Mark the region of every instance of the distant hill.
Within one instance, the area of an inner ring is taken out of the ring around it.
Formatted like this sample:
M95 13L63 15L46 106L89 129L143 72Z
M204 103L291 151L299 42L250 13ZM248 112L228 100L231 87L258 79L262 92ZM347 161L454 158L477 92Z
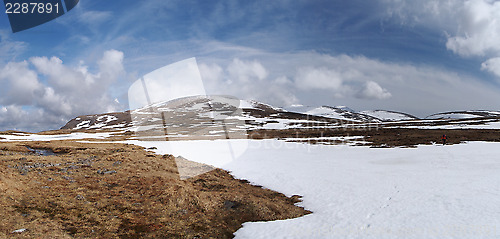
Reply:
M359 112L359 113L373 117L378 119L382 121L398 121L415 120L420 119L412 115L405 113L398 112L394 111L382 110L366 110L368 111L363 111Z
M91 115L79 116L71 120L60 129L79 130L120 130L140 132L144 133L150 137L167 137L175 138L191 136L196 136L200 138L237 138L244 137L247 130L265 129L273 130L282 129L336 129L344 127L360 127L377 125L381 127L419 127L451 124L455 126L467 124L480 124L490 118L500 117L500 112L482 110L447 112L434 114L422 120L410 114L387 110L370 110L357 112L346 106L330 106L312 107L299 105L283 108L252 100L240 100L233 97L223 96L192 96L165 102L160 102L138 109L130 111ZM477 122L468 122L467 119L476 119Z
M469 111L461 111L447 112L434 114L427 117L425 118L428 119L468 119L472 118L493 117L500 117L500 111L477 110L471 110Z

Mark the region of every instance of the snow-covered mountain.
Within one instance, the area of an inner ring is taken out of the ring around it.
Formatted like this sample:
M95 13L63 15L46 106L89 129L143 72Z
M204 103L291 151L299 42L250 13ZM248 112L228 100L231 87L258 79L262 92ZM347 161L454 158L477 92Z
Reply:
M240 100L236 98L227 96L193 96L165 102L159 102L145 107L130 111L93 115L80 116L69 121L62 129L81 130L124 130L133 131L151 137L163 137L178 138L196 135L200 137L223 138L238 138L245 137L248 130L265 129L309 129L313 128L322 129L328 128L333 129L349 126L357 127L370 126L377 124L381 127L422 127L449 124L462 125L490 123L500 117L500 112L479 110L475 111L463 111L440 113L432 115L423 120L405 113L385 110L377 110L357 112L345 106L330 107L332 106L311 107L299 105L288 107L284 109L253 100Z
M239 137L248 130L255 129L274 129L320 127L328 127L339 126L340 122L336 119L288 111L268 104L251 100L241 100L226 96L194 96L163 102L155 103L145 107L130 111L118 113L94 115L80 116L67 123L62 129L82 130L97 129L108 129L127 130L144 133L150 137L158 136L183 137L187 135L201 135L217 137L228 137L233 138L235 133ZM344 122L355 122L348 120Z

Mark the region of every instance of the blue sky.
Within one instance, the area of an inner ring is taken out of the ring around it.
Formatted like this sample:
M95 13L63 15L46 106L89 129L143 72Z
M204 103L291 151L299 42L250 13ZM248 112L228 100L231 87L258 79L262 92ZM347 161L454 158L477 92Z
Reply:
M191 57L197 57L207 92L215 94L229 94L245 99L254 99L280 106L293 104L316 105L346 105L357 110L376 109L398 110L422 117L439 111L477 109L499 109L500 47L500 2L490 0L450 1L423 0L419 1L389 0L367 1L314 0L296 1L281 0L271 1L199 1L194 0L162 1L158 0L140 1L103 1L81 0L77 7L60 18L35 28L12 34L6 14L0 15L0 82L4 86L0 93L0 130L13 129L36 131L61 127L66 121L78 115L128 109L127 88L139 77L162 66Z

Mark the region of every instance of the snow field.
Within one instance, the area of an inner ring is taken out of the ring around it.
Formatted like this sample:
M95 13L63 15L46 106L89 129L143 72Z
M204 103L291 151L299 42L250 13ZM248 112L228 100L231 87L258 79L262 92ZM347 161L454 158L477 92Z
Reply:
M146 147L157 147L156 153L174 153L191 160L210 164L231 171L235 176L283 193L289 196L297 194L303 196L303 202L299 204L314 213L303 217L282 221L245 223L242 229L235 233L236 238L500 238L500 144L481 142L447 146L432 145L415 148L379 148L340 146L312 145L274 140L217 140L209 141L147 142L127 141ZM229 154L228 144L237 153Z

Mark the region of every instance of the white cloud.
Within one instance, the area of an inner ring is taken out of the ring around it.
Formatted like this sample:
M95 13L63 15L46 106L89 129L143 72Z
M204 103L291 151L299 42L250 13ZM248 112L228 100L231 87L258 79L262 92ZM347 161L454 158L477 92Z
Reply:
M66 123L66 119L64 118L47 112L42 109L38 108L30 110L23 109L22 106L9 105L11 106L4 106L0 111L0 129L5 130L25 130L30 129L36 131L43 130L47 130L47 126L55 125L61 127L58 125Z
M64 65L62 60L54 56L50 58L44 57L34 57L30 58L30 62L34 65L37 71L38 72L48 77L49 83L55 90L63 92L64 91L70 91L79 90L83 89L88 88L88 80L86 83L86 77L85 73L71 68Z
M0 104L5 105L9 105L13 104L20 105L28 105L32 103L34 99L35 92L41 88L41 84L39 83L37 74L33 71L28 68L28 62L24 61L22 62L10 62L1 69L0 74L0 85L3 85L0 89Z
M326 68L317 68L307 67L305 68L301 68L298 72L295 81L298 87L305 90L312 89L327 89L337 91L341 90L343 86L343 81L342 77L340 73L332 69Z
M386 99L391 97L392 95L387 90L383 88L377 83L372 81L369 81L365 83L365 87L360 91L358 92L357 96L361 98L370 99Z
M382 88L376 81L384 79L377 79L378 75L386 75L390 70L386 64L375 60L371 60L364 57L351 57L346 55L342 55L334 57L325 55L316 55L315 59L311 60L305 64L319 64L323 67L314 67L308 66L299 69L295 78L295 82L298 88L302 90L321 90L326 91L335 98L356 97L366 99L386 99L392 97L387 89Z
M236 80L240 83L250 83L251 80L256 80L260 81L266 78L268 74L266 69L262 65L259 61L243 61L237 58L234 58L227 68L227 72L229 73L230 80Z
M486 70L500 77L500 57L495 57L497 58L492 58L484 62L481 67L482 70Z
M29 60L34 65L38 72L47 77L49 85L57 92L64 95L65 98L78 99L82 100L90 98L97 99L101 99L105 95L111 84L117 80L120 76L124 74L123 59L123 53L115 50L104 51L102 59L98 61L99 72L96 75L89 72L86 66L81 63L79 67L70 67L63 64L63 61L56 57L49 58L45 57L34 57ZM108 104L107 100L101 104Z
M117 81L120 76L124 74L123 61L123 53L115 50L105 51L98 65L99 72L95 74L90 73L87 66L82 63L76 67L65 65L62 60L56 57L32 57L30 61L16 62L10 62L0 70L0 82L3 86L0 90L0 106L2 106L2 115L4 119L16 120L17 128L22 127L29 130L37 130L60 127L68 120L78 115L110 112L121 108L119 104L114 101L110 94L112 84ZM0 124L0 128L5 128L12 123L2 120ZM35 69L30 69L31 64Z
M500 40L500 2L489 0L422 0L418 1L406 0L383 0L382 2L386 4L388 16L398 18L402 24L415 25L421 25L447 34L447 38L446 47L453 52L462 56L484 56L500 53L500 47L498 43Z
M99 78L100 76L100 84L109 84L116 81L118 77L124 74L125 72L123 64L124 55L123 52L115 50L111 50L104 52L103 58L98 62L100 73Z
M386 74L386 72L370 72L372 68L359 70L360 64L377 68L384 64L377 61L370 61L363 57L353 57L342 55L335 57L313 53L275 54L254 51L245 59L236 58L226 63L228 67L222 67L224 62L217 59L204 59L205 63L200 63L200 70L207 92L216 92L222 94L231 94L241 98L262 100L280 106L284 106L297 103L301 95L315 92L337 98L356 97L386 99L390 97L390 93L384 88L378 96L358 94L366 89L366 83L370 81L374 83L378 80L372 78L373 74ZM218 64L212 63L218 60ZM388 70L389 66L383 69Z
M203 64L199 64L199 70L202 77L205 82L209 83L213 82L217 82L222 79L223 79L224 70L219 65L214 63L210 64L205 64L201 63Z
M456 36L453 36L448 39L446 46L455 53L465 56L481 56L500 53L500 45L498 44L500 41L500 2L484 0L470 0L463 3L462 13L461 16L457 16L460 28Z
M225 95L230 94L243 99L264 99L269 102L279 105L288 105L298 101L293 91L293 82L285 76L270 78L268 71L261 61L255 60L242 60L235 57L231 62L227 63L227 67L222 67L218 64L214 63L207 64L203 63L199 64L200 73L206 88L207 94L220 94Z
M499 76L491 66L494 58L500 57L500 1L486 0L423 0L419 1L401 0L383 0L387 4L389 16L396 17L400 19L403 24L415 25L419 24L426 27L439 31L444 32L447 38L446 45L447 49L463 57L479 57L484 60L482 67L483 70L487 70Z

